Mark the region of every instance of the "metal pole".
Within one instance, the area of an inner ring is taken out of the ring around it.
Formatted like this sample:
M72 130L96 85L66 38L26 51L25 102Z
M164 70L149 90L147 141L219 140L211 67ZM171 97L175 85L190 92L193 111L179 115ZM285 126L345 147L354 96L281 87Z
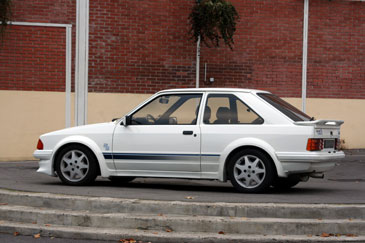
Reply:
M75 74L75 122L76 126L83 125L87 123L87 106L88 84L88 50L89 20L89 0L77 0L76 32L76 51Z
M71 124L71 74L72 52L72 25L70 24L64 24L48 23L26 22L8 22L9 25L28 26L44 27L48 27L65 28L66 30L66 55L65 53L66 60L65 71L66 69L65 91L66 100L65 103L65 126L70 128Z
M303 51L302 70L302 111L305 112L306 110L306 105L307 85L307 58L308 38L308 20L309 4L309 0L304 0L304 10L303 29Z
M200 70L200 44L201 38L199 34L197 42L196 63L196 88L199 88ZM199 4L200 4L200 0L196 0L196 3Z
M200 66L200 35L199 35L197 43L196 61L196 88L199 88L199 82Z
M71 26L67 26L69 27L66 27L66 79L65 90L66 96L65 117L66 128L71 126L71 73L72 53L72 30Z

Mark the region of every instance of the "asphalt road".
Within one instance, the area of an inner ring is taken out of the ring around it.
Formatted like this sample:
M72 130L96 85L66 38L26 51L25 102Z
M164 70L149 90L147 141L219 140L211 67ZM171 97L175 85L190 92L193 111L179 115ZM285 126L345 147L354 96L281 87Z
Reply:
M7 162L0 162L0 187L8 189L16 190L90 196L101 197L114 197L118 198L164 200L169 200L211 202L270 202L275 203L279 202L294 203L352 203L356 204L365 203L365 152L355 152L351 151L346 157L336 168L325 175L325 179L315 179L311 178L308 182L303 182L291 189L286 191L277 191L273 190L263 194L247 194L237 193L233 188L229 182L225 183L214 181L175 179L137 179L130 183L122 186L113 185L108 179L98 178L92 186L77 187L62 185L58 178L51 177L37 173L38 163L33 161Z
M34 236L27 236L19 235L15 236L11 234L1 234L0 232L0 242L3 243L54 243L111 243L120 242L118 241L104 241L92 240L72 239L58 238L50 237L46 237L34 238Z

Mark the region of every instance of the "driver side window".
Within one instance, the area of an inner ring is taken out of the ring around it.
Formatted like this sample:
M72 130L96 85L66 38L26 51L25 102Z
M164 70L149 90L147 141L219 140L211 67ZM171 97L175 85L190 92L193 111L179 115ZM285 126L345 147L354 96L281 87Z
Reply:
M163 95L156 98L144 106L133 114L131 118L132 125L195 125L202 95L200 94L177 94L173 95Z

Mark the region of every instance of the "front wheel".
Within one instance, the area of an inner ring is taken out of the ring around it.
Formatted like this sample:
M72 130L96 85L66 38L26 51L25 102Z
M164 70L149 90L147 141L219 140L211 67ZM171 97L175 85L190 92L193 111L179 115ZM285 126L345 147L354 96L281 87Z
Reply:
M87 148L83 146L79 145L71 145L62 149L56 158L55 167L57 174L62 182L69 185L74 185L78 186L85 185L89 184L94 181L98 173L98 169L97 160L92 152Z
M276 171L274 166L271 160L267 155L260 151L255 149L246 149L236 153L229 161L228 168L228 175L231 182L235 189L241 192L254 193L258 193L263 192L269 188L273 181L275 177Z

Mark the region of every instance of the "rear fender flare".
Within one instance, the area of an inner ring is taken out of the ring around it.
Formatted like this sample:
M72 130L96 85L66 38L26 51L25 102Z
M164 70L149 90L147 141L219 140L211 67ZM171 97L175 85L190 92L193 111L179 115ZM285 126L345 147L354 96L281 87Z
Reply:
M260 149L266 152L271 158L276 168L277 173L279 177L287 177L287 175L284 171L282 166L276 155L275 150L271 145L264 141L260 139L254 138L242 138L234 141L227 146L226 147L221 154L219 164L219 180L221 181L225 181L227 180L226 175L226 163L228 163L227 159L228 159L229 155L237 148L251 147L255 147Z

